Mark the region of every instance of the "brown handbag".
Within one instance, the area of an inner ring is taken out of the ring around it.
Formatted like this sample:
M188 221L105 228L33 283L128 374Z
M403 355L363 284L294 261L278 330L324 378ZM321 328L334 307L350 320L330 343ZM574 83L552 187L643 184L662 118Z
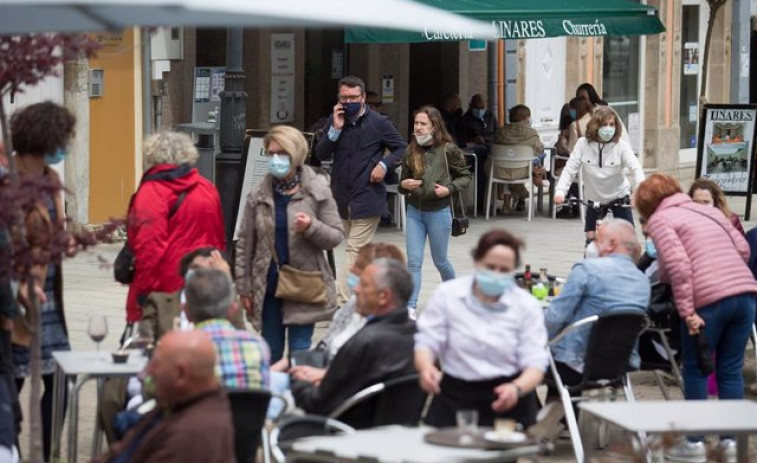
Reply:
M314 304L321 305L327 303L327 287L321 271L313 270L304 270L298 269L288 264L280 264L276 250L273 236L273 232L269 226L267 235L269 239L272 253L272 257L278 269L278 281L275 293L275 297L288 301L310 304Z

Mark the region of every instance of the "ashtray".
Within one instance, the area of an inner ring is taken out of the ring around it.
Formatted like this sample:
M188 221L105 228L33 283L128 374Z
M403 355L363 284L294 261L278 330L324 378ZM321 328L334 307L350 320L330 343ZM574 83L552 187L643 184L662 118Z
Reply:
M118 351L112 353L113 362L117 364L123 364L127 362L129 357L129 353L125 351Z

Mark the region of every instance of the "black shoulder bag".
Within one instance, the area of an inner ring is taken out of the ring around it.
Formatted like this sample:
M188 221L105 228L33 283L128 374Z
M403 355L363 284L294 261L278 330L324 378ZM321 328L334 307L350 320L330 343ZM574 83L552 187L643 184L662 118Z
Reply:
M452 221L451 236L455 237L465 235L469 226L469 220L466 215L465 206L462 195L462 193L459 189L457 191L461 208L461 214L457 216L455 214L454 195L450 195L450 202L452 217ZM445 145L444 152L443 154L448 175L450 179L450 183L452 182L452 178L447 157L447 145Z
M133 281L135 272L135 255L127 239L123 247L119 252L114 262L114 277L117 282L124 284L129 284ZM187 191L183 191L178 197L176 201L172 206L168 214L168 221L172 218L187 195ZM136 194L135 193L130 200L127 216L130 214L132 203Z

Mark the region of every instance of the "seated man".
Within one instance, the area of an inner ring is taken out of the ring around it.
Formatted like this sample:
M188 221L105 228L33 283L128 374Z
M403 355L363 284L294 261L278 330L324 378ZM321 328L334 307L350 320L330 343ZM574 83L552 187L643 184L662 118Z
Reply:
M476 154L479 167L477 178L478 189L477 194L479 208L482 210L486 203L486 172L481 166L486 165L495 131L499 125L495 115L487 109L484 97L480 94L474 94L470 101L469 108L462 116L459 121L456 134L452 134L458 144Z
M553 300L545 314L545 320L550 340L567 326L585 317L602 314L618 309L636 308L644 312L649 304L650 292L650 285L646 276L634 265L640 254L640 248L633 226L623 219L612 219L604 222L597 235L596 243L600 257L587 259L575 264L561 293ZM551 348L558 372L566 385L575 385L580 383L582 376L584 359L591 326L585 326L569 333ZM639 363L638 353L634 352L630 359L630 365L638 369ZM557 390L550 387L548 391L548 400L559 396Z
M105 383L102 398L98 402L97 418L109 444L115 442L118 436L113 424L117 414L127 408L133 408L141 403L141 383L137 377L108 379ZM145 304L139 330L141 334L148 334L156 341L161 339L164 334L173 330L177 326L182 314L182 290L172 293L154 292L149 295ZM230 266L217 248L199 248L187 254L181 259L179 271L184 278L198 269L209 268L217 269L230 277ZM228 316L234 326L240 329L244 329L244 313L236 300L235 305L229 306ZM135 338L140 334L132 333Z
M448 93L443 97L441 106L439 110L448 132L459 146L464 147L465 145L460 135L460 122L462 117L461 100L459 96L455 93Z
M531 127L531 111L527 106L520 104L509 109L509 118L510 122L497 130L494 136L493 144L512 146L516 145L532 147L535 158L543 152L544 146L540 139L537 131ZM508 186L512 196L502 189L502 194L498 194L498 198L504 200L504 209L508 212L511 208L511 200L515 200L517 210L523 210L525 206L525 200L529 195L528 191L523 184ZM496 178L507 179L522 179L528 177L528 168L509 169L505 168L496 168L494 173ZM491 168L488 163L485 168L487 174Z
M247 331L236 329L228 320L229 313L239 309L233 285L229 276L220 270L205 268L195 270L188 278L185 286L186 302L185 311L190 322L194 323L195 329L206 332L214 343L218 356L216 367L216 374L222 386L231 389L257 389L268 388L269 384L270 352L262 337L254 335Z
M333 411L345 400L365 387L393 378L414 373L413 358L415 324L409 319L406 304L412 292L413 285L411 276L403 264L393 259L382 258L373 261L361 274L359 283L355 289L357 301L357 311L368 319L366 325L344 344L330 363L325 375L318 385L295 373L292 389L296 404L307 412L326 416Z
M174 462L194 461L232 463L236 461L233 444L234 433L229 402L219 385L214 371L216 356L215 348L209 336L201 331L180 332L175 330L164 336L146 370L155 386L155 394L158 406L144 416L137 425L97 461L104 462Z

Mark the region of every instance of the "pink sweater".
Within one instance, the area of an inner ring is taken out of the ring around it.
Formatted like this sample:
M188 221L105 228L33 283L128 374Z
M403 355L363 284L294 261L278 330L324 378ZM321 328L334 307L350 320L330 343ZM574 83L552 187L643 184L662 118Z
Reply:
M680 193L664 199L650 218L647 225L647 232L654 242L659 255L661 280L671 284L680 317L686 317L698 309L728 297L746 293L757 293L757 283L746 263L750 255L750 249L743 235L737 231L717 208L695 204L686 194Z

